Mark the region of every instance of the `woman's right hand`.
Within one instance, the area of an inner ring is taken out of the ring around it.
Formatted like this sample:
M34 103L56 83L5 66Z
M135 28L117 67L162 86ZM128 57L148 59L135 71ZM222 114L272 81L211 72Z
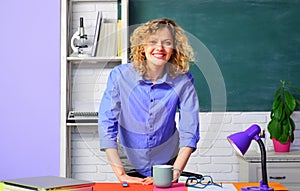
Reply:
M118 178L121 183L124 182L130 183L134 183L143 184L144 180L145 179L141 178L130 176L126 174L122 174L124 175L119 175Z
M109 149L105 149L109 162L115 174L120 182L135 183L147 185L152 184L152 177L140 178L127 175L125 171L119 156L117 149L113 148L107 148Z

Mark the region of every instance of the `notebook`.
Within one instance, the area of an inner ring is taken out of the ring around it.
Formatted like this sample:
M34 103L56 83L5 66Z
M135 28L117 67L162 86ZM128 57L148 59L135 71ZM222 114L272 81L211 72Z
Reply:
M79 180L74 179L55 176L41 176L37 177L34 177L15 179L1 181L4 183L4 191L11 191L20 190L24 191L35 190L43 191L52 190L61 190L82 191L92 191L94 183L89 181Z

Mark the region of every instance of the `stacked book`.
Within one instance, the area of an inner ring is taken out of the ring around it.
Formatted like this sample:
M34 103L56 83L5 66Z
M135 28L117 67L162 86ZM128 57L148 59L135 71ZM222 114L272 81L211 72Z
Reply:
M117 38L120 38L118 31L118 25L119 27L117 20L110 19L106 19L102 18L102 12L98 11L94 37L94 40L92 50L92 56L103 57L113 57L118 55L118 41L121 41Z

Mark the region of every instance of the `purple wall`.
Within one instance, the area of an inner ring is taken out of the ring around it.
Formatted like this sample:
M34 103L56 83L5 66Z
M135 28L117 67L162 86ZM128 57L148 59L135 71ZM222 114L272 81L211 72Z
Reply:
M60 0L12 0L6 1L2 0L0 4L1 9L0 14L1 21L0 28L0 89L0 99L1 103L0 108L0 180L14 178L45 175L59 175L59 159L60 139L59 135L60 131L59 123L60 119L60 10Z

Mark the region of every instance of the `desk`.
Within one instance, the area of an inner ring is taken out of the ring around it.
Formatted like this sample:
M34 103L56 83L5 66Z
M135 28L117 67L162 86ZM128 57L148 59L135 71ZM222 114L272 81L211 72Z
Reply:
M153 191L153 185L147 185L133 184L129 184L129 187L127 187L123 188L121 184L122 183L96 183L94 187L94 191ZM270 183L269 182L269 186L273 188L274 188L275 191L287 191L289 190L280 184L281 183L274 182ZM242 187L251 186L257 186L260 184L256 183L246 183L241 182L237 183L232 183L236 188L239 191ZM172 189L165 189L166 191ZM200 190L204 190L206 189L202 189Z

